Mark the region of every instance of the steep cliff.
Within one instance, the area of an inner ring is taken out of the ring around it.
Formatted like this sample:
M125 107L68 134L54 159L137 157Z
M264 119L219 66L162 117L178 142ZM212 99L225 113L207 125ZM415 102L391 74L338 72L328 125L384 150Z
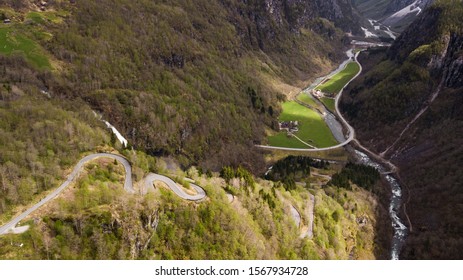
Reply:
M303 28L314 30L321 35L325 35L333 39L334 34L334 30L325 30L317 28L319 19L325 19L334 23L335 27L339 28L347 32L360 33L359 19L349 1L343 0L332 0L328 1L316 0L309 1L299 0L276 0L254 1L243 0L234 2L230 1L225 6L229 11L231 18L236 18L233 23L238 29L238 34L250 36L246 40L258 40L259 47L263 49L265 44L273 44L274 40L281 39L282 33L289 32L299 34ZM251 25L243 26L243 19L247 19L251 21ZM237 18L235 12L238 12L239 17Z
M361 61L366 67L363 75L350 87L348 95L343 99L343 109L357 128L360 138L374 150L398 164L408 199L406 207L413 228L402 255L406 258L462 258L463 240L461 236L463 225L458 219L463 213L463 208L460 207L463 195L461 169L461 163L463 159L462 139L463 133L463 70L462 66L463 54L463 5L461 1L436 1L407 29L387 51L371 50L362 55Z

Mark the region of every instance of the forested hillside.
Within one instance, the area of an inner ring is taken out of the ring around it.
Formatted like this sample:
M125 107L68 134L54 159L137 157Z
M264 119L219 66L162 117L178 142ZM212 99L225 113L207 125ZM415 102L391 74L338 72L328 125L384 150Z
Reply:
M91 109L99 113L119 129L133 147L155 155L172 155L184 165L199 164L207 170L220 170L223 165L243 165L254 171L263 169L263 157L252 147L263 139L265 126L271 126L279 113L278 102L284 98L280 87L288 83L298 86L329 68L341 57L344 34L328 18L339 22L352 19L349 7L312 1L302 3L273 1L270 6L260 2L236 1L89 1L22 1L2 0L0 4L0 36L3 45L0 49L2 136L0 213L8 215L14 206L27 204L40 197L43 191L56 187L64 171L77 162L83 152L95 151L102 146L115 143Z
M365 66L363 75L351 86L342 102L342 107L357 130L362 142L399 165L401 177L406 188L409 201L406 206L412 225L412 230L403 253L404 258L441 258L446 259L461 258L463 243L461 236L462 222L456 218L462 215L461 202L463 181L461 175L463 123L463 55L463 5L461 1L442 0L435 3L420 16L397 40L389 50L371 50L364 53L360 58L361 63Z
M196 162L208 169L219 170L222 165L242 163L255 170L261 169L263 163L258 151L252 148L255 143L260 143L265 135L265 126L271 127L279 112L279 102L284 98L281 89L288 85L301 86L315 76L331 68L342 56L344 34L336 25L350 31L358 29L351 6L342 3L317 1L270 1L266 3L259 1L129 1L47 1L43 7L33 1L2 1L2 17L11 19L11 24L2 24L6 40L15 40L12 36L19 33L35 46L33 51L26 51L31 48L24 45L24 53L31 62L35 61L38 53L42 62L34 63L45 70L49 69L60 82L58 87L44 78L44 86L57 94L70 100L83 99L118 128L134 147L156 155L174 155L185 166Z
M154 191L145 196L127 194L122 187L124 173L121 165L111 160L100 159L90 163L83 169L78 180L58 198L36 212L25 222L32 227L25 234L0 237L0 259L176 259L195 259L199 260L218 259L370 259L387 257L387 244L377 243L388 234L377 237L376 231L385 225L379 214L386 215L384 209L380 209L376 197L354 186L351 191L334 186L320 188L318 178L311 178L314 184L310 191L301 186L287 192L279 183L257 179L244 169L235 170L227 182L215 174L201 174L193 167L186 173L205 189L208 198L200 202L187 202L179 198L160 183L155 183ZM134 179L138 181L150 170L163 173L163 161L154 161L140 153L126 152L126 156L132 161L138 175ZM311 194L318 203L311 218L309 210ZM307 236L309 220L314 219L313 238ZM300 215L300 225L295 220L290 207L295 207ZM233 194L232 202L227 196Z
M62 99L48 92L43 91L45 78L50 84L57 83L51 76L31 69L27 62L20 56L0 57L0 123L0 218L2 224L5 218L10 216L15 206L27 204L43 192L57 187L64 174L64 170L74 165L80 158L83 152L92 151L103 145L111 143L109 135L103 128L102 124L83 101Z
M295 85L330 67L332 61L338 60L342 44L343 33L327 20L319 18L316 10L300 11L304 5L315 7L310 3L273 3L271 8L260 2L224 1L168 1L164 2L142 1L100 1L80 0L70 8L71 14L57 30L47 47L58 60L65 62L69 69L63 76L73 90L68 93L69 97L81 97L118 127L135 147L152 154L175 155L183 164L200 163L206 168L218 169L224 164L235 164L242 163L253 169L258 169L262 163L257 151L251 147L263 139L265 125L270 126L278 113L278 101L282 98L275 89L274 84L289 83Z

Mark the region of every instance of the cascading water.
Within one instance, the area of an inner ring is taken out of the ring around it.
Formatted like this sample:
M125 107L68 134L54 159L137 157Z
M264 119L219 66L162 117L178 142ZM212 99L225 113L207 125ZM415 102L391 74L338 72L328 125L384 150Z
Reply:
M392 225L394 229L394 235L392 240L391 257L392 260L398 260L399 258L400 252L405 242L408 232L408 228L404 224L398 213L399 213L402 206L402 191L401 187L398 182L393 176L389 175L385 175L385 178L391 187L392 195L391 200L389 206L389 214L392 221ZM358 157L361 163L375 168L381 173L385 173L386 171L383 166L374 161L367 155L359 151L355 150L355 153Z

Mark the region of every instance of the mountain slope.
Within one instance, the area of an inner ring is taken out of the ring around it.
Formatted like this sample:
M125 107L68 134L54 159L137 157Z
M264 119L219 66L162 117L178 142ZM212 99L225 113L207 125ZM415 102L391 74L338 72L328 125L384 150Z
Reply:
M184 165L199 164L206 170L219 170L223 165L246 166L254 171L262 170L264 163L262 153L253 147L265 137L265 127L271 127L279 113L279 102L284 99L281 88L305 85L306 81L328 70L343 56L344 34L329 18L344 24L344 14L352 13L349 5L338 5L336 1L218 1L89 1L46 1L46 6L31 0L1 0L0 5L0 35L3 45L0 51L1 123L2 144L0 156L0 214L7 218L17 206L26 205L57 184L63 173L85 153L110 145L119 149L100 120L92 113L92 109L116 126L135 148L156 155L172 155Z
M152 154L175 155L185 165L198 162L208 169L216 169L225 164L244 164L257 170L262 164L258 151L252 149L254 144L261 142L265 134L263 124L271 126L278 112L278 96L273 84L289 83L297 85L329 67L332 61L337 61L341 56L343 33L325 17L343 22L343 10L333 1L319 5L320 1L197 1L168 1L164 2L142 1L119 1L117 5L108 0L96 1L83 0L77 2L63 28L57 30L48 48L56 57L70 66L69 74L65 76L73 88L72 95L82 97L120 129L133 145Z
M461 20L463 13L463 5L461 1L436 1L436 3L426 10L397 40L387 52L379 50L372 50L363 55L361 59L366 71L350 88L349 92L343 100L343 109L357 128L363 143L368 143L371 148L389 158L399 165L401 177L405 186L409 190L407 208L413 228L403 253L404 258L448 259L460 258L463 245L461 234L462 223L455 218L461 216L463 210L460 206L463 191L461 174L463 122L462 116L463 108L463 26Z
M349 3L344 1L297 0L285 1L246 1L242 0L214 1L117 1L50 1L44 6L35 1L19 1L3 0L0 4L2 18L12 19L12 25L2 24L2 34L20 34L41 48L41 52L49 62L47 68L61 83L58 87L44 79L44 87L70 100L82 99L120 130L134 147L154 155L174 155L185 167L195 162L207 169L220 169L223 164L243 164L254 170L261 170L263 163L261 153L252 147L267 137L264 129L273 127L279 113L279 106L289 88L302 87L313 77L329 70L342 58L345 39L344 31L359 32L355 14Z

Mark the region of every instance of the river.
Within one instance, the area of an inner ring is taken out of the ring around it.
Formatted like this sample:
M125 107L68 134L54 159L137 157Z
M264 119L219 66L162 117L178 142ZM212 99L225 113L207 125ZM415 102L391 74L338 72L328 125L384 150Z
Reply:
M390 175L383 175L385 180L387 181L391 189L391 199L389 205L389 213L394 231L394 233L391 244L391 253L390 258L393 260L398 260L408 233L408 229L402 220L399 215L402 205L402 189L397 179ZM336 117L322 105L323 110L322 113L326 122L333 134L336 140L341 143L345 141L346 137L343 133L343 127ZM317 79L308 88L304 90L302 94L307 94L317 103L322 104L312 96L310 93L312 89L319 85L323 80L335 74L344 69L345 65L351 61L354 54L352 50L350 50L345 53L349 57L338 68L326 76ZM354 150L354 155L360 163L376 168L381 173L387 173L388 170L365 154L357 150Z
M385 179L389 184L391 188L391 200L389 206L389 214L392 221L392 225L394 229L394 235L392 240L391 257L392 260L398 260L399 258L400 252L405 242L408 232L408 228L404 224L402 220L399 215L402 205L402 189L397 179L390 175L384 175ZM383 166L378 163L374 161L367 155L355 149L355 153L358 159L362 164L370 166L375 168L381 173L386 173L387 171Z

